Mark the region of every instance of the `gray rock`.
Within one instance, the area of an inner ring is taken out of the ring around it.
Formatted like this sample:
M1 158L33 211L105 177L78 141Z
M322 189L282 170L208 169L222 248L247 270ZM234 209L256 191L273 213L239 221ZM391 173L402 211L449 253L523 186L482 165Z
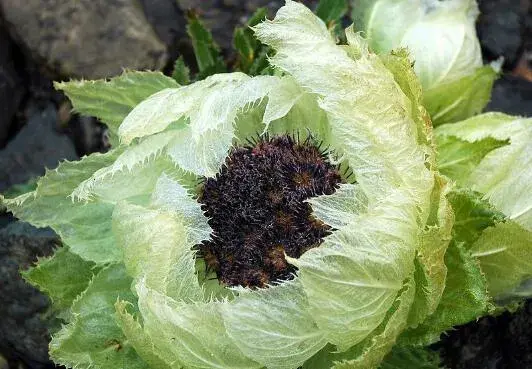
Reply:
M4 146L8 137L13 118L20 104L25 90L20 77L15 68L14 51L14 46L9 37L8 32L0 25L0 112L0 149Z
M532 117L532 82L521 78L509 75L506 75L495 82L492 92L492 99L484 111L497 111L506 113L512 115L518 115L528 117Z
M157 36L146 19L138 0L23 0L0 0L0 7L13 35L23 43L37 58L45 61L47 65L63 76L72 76L92 79L112 76L120 73L124 68L137 69L161 69L167 60L165 46Z
M36 261L37 256L41 257L50 255L59 242L58 237L49 229L38 229L22 222L14 221L0 229L0 295L2 299L0 306L0 355L5 357L12 368L48 369L54 367L48 357L48 346L49 338L48 325L56 322L47 321L45 317L49 304L48 298L23 280L19 273L19 269L26 269Z
M185 19L177 1L175 0L140 0L143 9L147 19L150 23L158 36L169 49L175 48L177 41L186 35L185 26Z
M496 59L502 55L505 59L505 69L511 69L517 64L524 41L525 27L525 18L527 11L526 1L518 0L479 0L479 6L481 13L478 20L477 29L484 56L489 60Z
M44 174L46 168L52 169L56 167L60 161L65 159L74 160L78 158L73 143L66 135L62 134L56 130L57 122L57 112L54 104L50 103L44 110L37 110L33 113L25 126L21 130L14 139L10 141L4 150L0 151L0 192L5 190L15 184L24 183L33 178Z

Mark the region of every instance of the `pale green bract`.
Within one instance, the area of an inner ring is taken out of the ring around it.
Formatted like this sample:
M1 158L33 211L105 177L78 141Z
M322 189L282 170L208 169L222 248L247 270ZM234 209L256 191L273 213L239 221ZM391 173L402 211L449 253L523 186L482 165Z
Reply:
M492 85L497 74L496 67L482 67L480 44L476 34L475 22L479 13L476 0L353 0L353 19L360 30L364 32L372 48L379 53L387 53L405 46L411 53L416 73L420 79L424 92L424 103L431 114L434 125L462 120L472 115L480 113L489 100Z
M532 232L532 166L532 119L509 116L501 113L486 113L455 124L449 124L437 128L435 132L438 142L452 137L455 141L453 145L448 145L445 151L450 151L459 144L456 139L470 143L477 148L485 145L486 140L499 141L500 144L484 152L484 156L471 171L464 171L457 179L460 183L484 194L485 198L508 217L526 229ZM466 157L465 153L455 152L444 161L455 165L459 161L463 162Z
M346 33L347 45L338 45L324 23L301 4L288 0L274 19L255 26L256 37L276 51L270 62L279 72L274 76L250 77L241 73L219 74L183 87L157 74L136 75L142 88L130 96L123 85L129 78L87 85L87 94L77 106L91 112L96 108L95 87L104 94L104 109L119 105L122 112L108 115L122 144L107 154L94 154L75 163L65 162L39 180L36 191L4 202L17 216L40 226L52 226L68 247L25 275L28 279L51 294L66 324L52 340L52 356L57 363L84 369L151 368L276 369L375 368L385 359L384 369L412 362L438 362L418 349L399 348L386 358L395 344L426 344L448 328L487 313L491 296L520 286L532 268L525 260L509 275L509 260L528 255L528 200L524 195L529 178L528 121L493 117L439 128L436 138L446 137L439 157L435 154L431 121L422 105L423 95L405 50L383 55L372 54L365 39L348 27ZM208 280L203 260L196 260L194 246L213 235L195 195L199 177L216 175L234 145L256 133L292 133L296 131L324 140L338 156L333 159L355 172L356 184L342 184L334 194L308 199L316 217L335 228L320 246L288 261L298 267L296 278L261 289L226 288ZM525 233L501 252L490 236L511 238L516 226ZM475 170L494 167L503 162L490 183L480 182ZM450 181L435 170L440 164L460 186L471 186L477 191L454 190ZM83 95L83 85L71 81L60 88ZM73 283L68 289L50 288L54 280L64 285L69 272ZM458 298L468 307L457 312L453 301ZM63 261L72 263L72 269L54 268ZM500 151L513 155L504 163ZM472 157L467 157L469 144L475 146ZM509 203L499 202L512 191ZM120 93L116 98L111 91L118 86ZM492 210L486 199L502 212Z

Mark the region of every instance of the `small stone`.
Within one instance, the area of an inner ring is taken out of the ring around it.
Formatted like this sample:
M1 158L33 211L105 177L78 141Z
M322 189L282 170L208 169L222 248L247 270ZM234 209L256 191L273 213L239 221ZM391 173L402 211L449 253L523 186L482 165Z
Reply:
M51 0L47 1L35 0L0 0L0 8L12 32L33 54L37 59L42 60L51 68L63 76L83 77L89 79L103 78L119 74L125 68L138 70L163 68L167 60L165 46L157 36L146 19L142 9L136 1L128 0L97 1L91 0Z

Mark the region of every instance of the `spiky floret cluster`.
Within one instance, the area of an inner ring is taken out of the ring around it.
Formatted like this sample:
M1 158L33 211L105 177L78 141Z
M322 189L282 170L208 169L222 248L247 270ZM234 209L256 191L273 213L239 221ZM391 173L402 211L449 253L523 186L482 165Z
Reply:
M211 240L198 245L200 255L204 258L208 268L216 272L218 279L223 283L230 286L263 287L270 282L291 279L296 268L286 262L285 255L297 258L310 248L317 247L330 230L327 225L313 217L311 207L304 200L321 194L332 194L342 179L337 167L327 161L325 152L310 138L302 142L289 136L279 136L274 138L264 137L246 147L235 148L228 157L223 168L215 178L206 179L200 197L205 213L214 232Z

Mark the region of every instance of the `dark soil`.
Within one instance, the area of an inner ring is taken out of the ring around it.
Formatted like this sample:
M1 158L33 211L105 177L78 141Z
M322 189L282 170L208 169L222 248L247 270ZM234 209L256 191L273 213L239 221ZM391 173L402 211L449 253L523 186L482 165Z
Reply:
M458 328L445 336L439 346L441 350L443 361L449 368L458 369L532 369L532 301L528 301L520 310L513 314L505 313L497 317L486 317Z

